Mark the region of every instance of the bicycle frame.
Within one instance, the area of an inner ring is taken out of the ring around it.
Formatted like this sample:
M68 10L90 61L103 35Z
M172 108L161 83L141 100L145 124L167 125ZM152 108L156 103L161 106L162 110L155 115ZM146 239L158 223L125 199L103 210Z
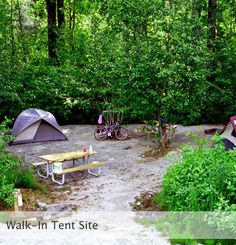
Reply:
M107 135L110 137L113 137L115 133L115 131L121 128L120 124L117 122L115 124L109 125L106 126L107 131Z

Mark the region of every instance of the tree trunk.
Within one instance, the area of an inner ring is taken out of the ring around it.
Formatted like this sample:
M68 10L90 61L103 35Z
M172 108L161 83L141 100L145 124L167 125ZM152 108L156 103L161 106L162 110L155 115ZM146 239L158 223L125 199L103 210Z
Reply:
M72 29L74 32L75 26L76 15L75 10L76 4L75 0L73 2L73 6L72 19Z
M201 8L197 5L199 5L199 0L193 0L193 18L197 18L196 17L200 18L201 16ZM198 26L196 26L195 31L197 36L201 35L200 34L200 27Z
M14 25L13 21L14 23L13 14L13 0L11 0L10 4L11 8L11 14L10 12L11 20L11 47L12 61L14 57L16 52L15 51L15 45L14 30Z
M193 15L194 25L195 25L194 30L193 29L196 38L193 40L194 46L195 44L196 55L199 56L199 41L201 33L201 30L199 25L197 23L196 25L194 24L198 22L197 21L201 16L201 9L199 5L199 0L193 0L192 17Z
M216 18L217 4L217 0L209 0L208 3L208 23L209 21L210 30L208 42L208 48L211 52L211 60L209 69L210 73L209 78L208 76L208 81L213 84L215 83L215 79L216 63L216 58L214 54L215 53L215 49L214 42L216 38Z
M210 27L209 43L208 44L209 49L212 49L213 47L213 43L216 38L216 14L217 0L209 0L208 3L208 20Z
M56 0L46 0L47 9L48 19L47 17L48 23L48 51L49 59L50 59L55 62L57 60L56 45L57 38L56 27Z
M21 8L19 0L17 0L18 17L19 29L18 40L20 41L23 55L22 59L26 62L27 52L26 46L24 42L24 37L23 22L22 24L23 20L22 15Z
M201 8L197 5L199 5L199 0L193 0L194 8L193 6L194 11L193 12L193 16L196 16L196 14L199 18L201 15Z
M63 9L64 5L64 0L57 0L57 7L58 23L58 27L61 28L65 22L65 18Z
M70 31L71 36L71 40L70 44L71 54L75 53L74 52L75 45L74 40L74 34L76 19L75 7L76 5L75 0L72 2L71 17L71 33Z

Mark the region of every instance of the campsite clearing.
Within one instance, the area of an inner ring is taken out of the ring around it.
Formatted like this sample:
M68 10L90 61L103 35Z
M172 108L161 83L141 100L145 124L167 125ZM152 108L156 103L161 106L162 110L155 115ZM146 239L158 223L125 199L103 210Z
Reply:
M99 153L93 160L106 162L106 165L102 167L102 173L99 178L88 175L86 171L81 171L68 174L66 180L65 187L58 186L50 181L52 180L45 180L55 192L63 192L64 198L56 200L56 203L69 203L81 210L87 211L94 210L131 210L130 203L133 202L135 197L144 192L151 191L156 192L160 190L162 178L171 161L164 158L155 159L150 156L146 157L142 157L143 153L147 152L152 147L154 143L139 134L137 129L141 125L129 125L128 128L131 135L127 141L119 141L110 139L103 141L99 141L95 140L93 133L96 126L86 125L70 125L62 127L63 131L68 138L68 141L60 141L25 144L11 146L11 150L22 157L28 164L39 161L38 156L47 154L77 150L92 145L93 149ZM192 126L188 127L178 126L176 135L171 145L175 150L170 151L167 155L172 155L179 151L180 144L188 142L193 140L186 134L189 132L194 132L204 136L204 130L214 127L214 125L205 125L203 126ZM66 192L63 188L66 187Z
M154 228L145 226L137 221L136 213L131 205L141 193L150 193L159 191L161 187L162 178L166 170L171 163L170 159L161 158L157 159L150 156L146 157L142 157L142 153L146 152L155 144L139 133L138 129L140 125L129 125L130 138L125 141L110 140L100 141L96 141L93 135L95 126L75 125L63 126L63 130L69 141L49 142L10 146L12 150L19 155L24 158L27 163L37 162L40 155L77 150L92 145L94 151L99 152L94 160L107 162L102 168L100 177L93 177L82 171L72 173L68 173L64 187L51 182L51 180L44 180L50 188L50 191L56 198L46 200L41 198L37 200L39 210L47 210L46 217L52 211L54 221L57 217L61 222L87 221L94 221L99 224L99 232L83 233L74 232L70 230L70 244L123 244L154 244L171 245L166 237L162 237L158 231ZM212 128L214 125L206 125L200 127L196 126L186 127L179 126L175 137L173 140L172 145L175 150L167 152L169 156L177 154L180 144L194 141L186 133L193 132L203 135L205 129ZM23 235L30 241L34 236L34 242L38 241L42 242L42 238L41 233L32 234L28 232ZM54 235L51 231L47 230L44 239L46 241ZM69 216L63 219L63 211L78 211L76 212L69 212ZM56 211L59 217L54 216Z

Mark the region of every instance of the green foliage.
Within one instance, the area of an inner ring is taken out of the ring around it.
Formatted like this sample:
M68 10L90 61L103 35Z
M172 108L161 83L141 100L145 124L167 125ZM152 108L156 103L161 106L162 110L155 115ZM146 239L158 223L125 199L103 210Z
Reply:
M199 145L196 149L191 146L185 146L182 150L182 157L175 165L171 166L165 175L163 182L162 199L164 199L169 210L180 211L212 211L214 210L235 211L236 197L236 164L235 166L236 158L236 151L230 151L226 152L224 149L224 145L219 140L219 138L214 138L215 143L214 147L210 147L203 141L198 141Z
M26 0L18 1L14 0L10 1L4 0L0 4L0 121L7 115L11 118L17 116L23 109L35 107L51 111L62 122L78 123L93 122L97 119L93 116L111 105L123 112L126 121L141 121L148 119L156 118L161 115L175 122L184 124L225 121L230 115L234 114L236 109L234 99L236 72L236 53L235 0L228 2L221 0L217 1L217 38L214 42L209 39L208 2L203 0L193 1L127 0L123 1L119 0L93 1L84 0L72 2L65 0L63 9L65 16L65 22L63 27L56 27L57 41L55 45L58 62L55 66L49 63L48 56L47 14L45 1L39 0L29 4ZM210 41L213 48L208 48Z
M23 168L20 166L20 162L18 158L12 154L8 153L9 152L0 151L0 201L4 202L10 206L14 205L14 194L15 188L25 188L38 189L44 191L45 191L45 188L39 183L35 177L34 171L28 168Z
M198 240L188 239L171 239L172 244L190 245L196 245L200 244L209 245L235 245L235 240L223 239L225 240L213 239Z
M217 215L223 211L236 211L236 151L233 150L226 152L219 136L213 137L211 142L204 138L200 138L195 135L191 135L195 138L195 146L185 145L182 149L182 153L175 162L167 171L164 177L161 192L154 196L154 201L161 210L178 211L220 211L219 213L215 212L211 213L202 220L202 224L207 223L205 230L197 229L197 233L201 230L202 234L207 231L206 227L210 227L214 230L225 232L235 233L234 218L231 213L231 221L226 214L217 219ZM187 232L188 237L195 234L196 230L196 222L189 218L187 220L173 220L169 222L174 222L172 228L164 228L174 234L175 231L181 238L182 232ZM234 240L206 240L171 239L173 244L226 244L234 244ZM193 212L194 215L198 216L198 212ZM214 148L212 144L214 141Z
M19 164L19 160L13 155L2 151L0 151L0 200L5 202L9 205L12 206L14 203L14 198L13 194L15 190L15 182L17 181L19 173L18 168Z
M14 196L15 188L26 187L24 188L39 189L44 190L42 185L37 181L32 170L27 168L22 168L20 165L20 161L18 157L9 152L5 151L6 144L13 139L11 135L7 134L9 130L8 124L12 121L6 118L0 125L0 201L4 202L11 207L14 203Z
M10 128L8 127L11 122L12 124L12 120L7 118L6 116L5 119L5 120L1 122L0 127L0 150L2 150L9 142L13 140L13 138L11 134L10 133Z
M16 182L15 183L15 187L18 188L27 188L35 190L39 190L45 193L47 192L46 187L47 186L45 186L39 182L37 178L35 177L35 173L33 169L25 167L25 168L20 167L19 169L18 167L18 177Z

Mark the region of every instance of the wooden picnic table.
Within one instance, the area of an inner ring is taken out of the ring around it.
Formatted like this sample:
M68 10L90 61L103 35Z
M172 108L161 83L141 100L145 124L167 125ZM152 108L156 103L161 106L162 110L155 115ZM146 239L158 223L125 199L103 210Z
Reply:
M98 153L94 151L90 151L76 150L77 151L64 152L60 153L56 153L44 155L39 156L40 159L44 160L43 162L33 163L32 165L36 167L38 167L38 174L40 177L47 178L50 176L52 177L52 181L58 184L63 185L65 181L65 174L68 173L77 171L82 170L88 170L88 173L95 176L99 176L100 174L100 167L105 164L102 162L91 162L90 164L90 157ZM73 167L69 167L65 166L63 168L63 162L65 162L66 161L72 161L73 163ZM40 167L42 166L46 166L46 170L45 168L46 173L45 175L40 172ZM95 173L89 170L93 168L98 168L98 173ZM61 175L61 180L56 180L54 176L55 174L57 175ZM76 163L79 163L79 166L76 166ZM82 159L82 162L78 161Z
M82 150L77 150L75 151L59 153L47 154L49 155L42 155L38 157L40 158L48 162L48 163L61 162L73 160L71 161L75 162L73 161L83 158L81 159L86 159L88 160L91 155L97 154L97 152L93 151L90 152L90 151L83 152Z

